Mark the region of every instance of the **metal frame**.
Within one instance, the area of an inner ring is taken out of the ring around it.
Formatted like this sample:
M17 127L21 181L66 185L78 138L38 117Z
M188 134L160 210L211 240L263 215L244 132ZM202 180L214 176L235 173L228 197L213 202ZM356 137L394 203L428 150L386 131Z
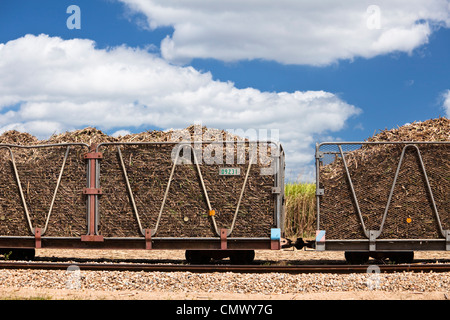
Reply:
M281 247L272 248L272 242L270 238L226 238L226 248L222 247L221 239L213 237L207 238L197 238L155 237L151 239L151 250L185 250L189 249L196 250L277 250ZM141 250L150 249L146 247L145 237L107 237L102 241L81 241L80 237L41 237L42 248L47 248L56 249L60 248L69 249L109 249L132 250ZM28 236L20 237L13 237L5 236L0 238L0 248L9 248L13 249L24 248L28 249L36 248L35 243L35 237Z
M178 160L180 152L182 147L189 147L193 151L194 161L200 179L203 192L208 206L209 212L213 211L205 185L200 167L194 149L191 144L184 143L180 143L177 147L175 160L173 165L171 171L159 212L155 227L151 229L151 237L155 236L159 226L160 221L170 187ZM146 235L145 229L143 229L139 218L139 214L137 208L131 188L119 145L117 148L121 166L126 182L127 188L133 207L138 224L142 235ZM246 185L249 173L254 158L251 158L247 169L240 195L231 226L226 235L229 236L233 230L237 215ZM216 235L221 236L221 231L219 231L214 215L210 215Z
M30 215L23 191L19 175L15 161L14 153L11 148L28 149L34 149L56 147L67 147L63 160L62 164L53 195L49 208L44 228L38 230L40 236L44 235L47 230L48 225L49 221L53 208L54 203L60 184L62 176L71 146L83 146L88 147L88 145L83 143L64 143L60 144L52 144L38 145L28 146L9 144L0 144L0 149L7 149L9 152L14 171L14 173L18 187L20 196L24 209L30 231L34 235L38 229L32 226ZM0 236L1 239L5 236Z
M409 141L398 141L394 142L325 142L316 144L316 198L317 230L320 230L320 200L324 193L324 189L320 189L320 163L324 154L338 154L335 152L324 152L320 151L320 146L329 145L337 146L344 165L346 176L348 180L353 200L356 208L360 223L366 239L347 240L349 239L318 241L316 244L316 250L366 250L370 251L385 250L450 250L450 230L443 229L432 191L420 151L417 145L450 145L450 141L423 142ZM432 206L442 239L378 239L382 232L396 184L405 153L408 148L414 148L417 152L420 162L420 166L422 170L430 197ZM395 145L405 145L402 151L388 198L380 226L379 230L367 230L364 223L357 197L348 168L344 153L342 149L342 145L378 145L376 144Z
M94 241L103 241L103 236L98 234L98 224L99 220L98 209L98 196L102 193L99 187L99 181L98 160L102 157L99 153L94 151L97 145L90 145L90 152L86 153L84 157L87 162L87 178L86 187L83 192L87 197L87 227L88 231L87 234L82 236L80 240L89 242Z
M213 211L203 179L196 153L194 147L195 145L210 144L251 144L266 143L276 146L275 154L270 156L273 158L272 164L276 167L272 168L275 172L273 192L276 197L274 212L274 218L275 226L281 229L284 218L283 206L284 198L284 152L281 146L278 142L268 141L203 141L199 142L181 141L179 142L104 142L96 146L96 152L99 153L101 147L110 146L117 146L120 164L126 181L127 190L129 194L140 231L143 236L152 237L156 235L173 176L179 157L182 148L187 147L192 151L194 163L200 178L203 193L206 199L209 211ZM131 188L120 148L119 147L125 145L176 145L176 157L172 167L170 175L158 216L156 224L154 228L143 228ZM249 163L246 172L243 185L240 191L240 194L233 218L231 228L227 230L226 236L229 237L234 229L236 219L246 186L249 173L254 160L253 154L249 159ZM223 236L222 229L218 228L215 220L214 215L210 215L213 226L216 234L219 238ZM96 161L97 171L99 174L100 170L99 161ZM96 185L100 186L99 176L98 174ZM150 235L145 231L150 229ZM96 201L98 209L98 198Z
M182 147L189 146L194 152L194 162L201 178L201 171L193 147L197 142L106 142L95 145L90 145L83 143L69 143L23 146L10 144L0 144L0 149L5 148L9 151L20 193L30 231L33 236L0 236L0 248L82 248L105 249L167 249L228 250L251 249L280 249L280 240L273 240L270 234L264 238L230 237L232 233L252 162L252 158L247 169L243 186L240 192L240 197L236 208L232 226L229 230L219 229L215 223L213 214L211 217L218 237L202 238L155 237L159 222L177 161L173 165L164 200L161 206L157 224L154 229L144 229L141 223L121 154L120 145L148 145L179 144L177 151L177 159ZM130 195L139 227L143 237L108 237L104 238L98 233L99 217L99 198L101 194L100 181L100 162L102 155L98 148L108 145L117 145L121 166L126 178L127 188ZM48 147L67 147L55 188L44 228L37 228L33 227L21 186L19 174L15 165L14 154L11 148L19 148L30 149ZM77 237L53 237L45 236L54 204L71 146L79 146L86 147L87 151L85 155L86 165L86 183L83 193L87 196L86 203L86 220L87 234ZM276 228L282 228L282 222L284 218L283 206L284 200L284 152L279 142L263 141L276 146L275 153L271 155L275 172L274 183L272 192L276 198L274 212L274 220ZM201 141L205 144L224 143L257 143L261 141ZM212 210L202 178L202 188L208 201L209 210Z

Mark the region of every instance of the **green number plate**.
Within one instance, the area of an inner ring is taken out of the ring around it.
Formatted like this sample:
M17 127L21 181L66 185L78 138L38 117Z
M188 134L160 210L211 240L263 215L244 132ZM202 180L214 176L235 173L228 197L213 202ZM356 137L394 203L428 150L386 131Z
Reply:
M224 175L231 176L240 175L240 168L219 168L219 175Z

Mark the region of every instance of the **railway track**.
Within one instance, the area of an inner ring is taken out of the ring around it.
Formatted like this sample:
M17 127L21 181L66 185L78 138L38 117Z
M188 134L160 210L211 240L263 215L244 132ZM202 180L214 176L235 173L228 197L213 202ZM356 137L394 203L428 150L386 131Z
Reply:
M178 264L159 264L137 263L87 263L65 262L36 262L0 261L0 269L33 269L56 270L66 270L70 267L76 266L81 270L106 271L119 271L172 272L186 272L201 273L224 272L247 273L288 273L292 274L309 273L341 273L339 274L378 272L384 273L407 272L450 272L450 264L409 264L387 265L382 264L370 265L348 265L344 264L334 265L263 265L259 264L251 265L239 265L217 264L200 265Z

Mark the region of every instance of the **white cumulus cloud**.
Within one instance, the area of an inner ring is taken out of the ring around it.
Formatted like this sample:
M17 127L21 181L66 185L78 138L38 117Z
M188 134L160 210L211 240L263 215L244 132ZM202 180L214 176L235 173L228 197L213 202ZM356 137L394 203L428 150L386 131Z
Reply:
M448 0L382 0L378 1L360 0L337 1L333 0L317 1L281 0L238 0L216 1L191 0L187 1L164 0L120 0L132 11L142 13L147 17L148 27L152 29L169 26L174 28L173 34L165 38L161 44L161 53L164 58L171 61L184 63L194 58L213 58L226 61L254 59L272 60L287 64L326 65L344 59L352 59L358 57L368 58L397 51L410 54L416 48L427 43L432 32L439 27L450 27L450 5Z
M443 94L443 108L446 114L446 117L449 118L450 118L450 89Z
M286 146L288 167L295 170L309 163L313 158L313 146L316 136L344 129L347 119L360 113L359 109L345 102L333 93L321 91L265 92L253 88L239 89L230 82L214 81L210 72L202 73L191 67L183 67L170 64L156 55L143 50L123 46L107 49L98 49L93 41L81 39L64 40L58 37L28 35L0 45L0 132L11 129L26 131L43 138L57 132L91 126L121 135L131 128L140 129L147 126L163 128L183 128L195 123L221 129L259 129L279 131L279 140Z

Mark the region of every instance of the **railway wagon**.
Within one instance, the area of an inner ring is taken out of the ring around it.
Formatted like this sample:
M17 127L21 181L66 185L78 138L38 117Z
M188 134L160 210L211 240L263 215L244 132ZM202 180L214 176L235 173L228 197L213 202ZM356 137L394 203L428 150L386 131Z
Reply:
M229 258L236 263L250 263L254 257L254 250L276 250L281 248L284 216L284 152L280 143L242 140L238 141L143 141L135 136L128 140L106 139L89 143L76 141L76 134L71 134L72 142L32 141L28 143L1 143L0 149L0 253L8 255L9 259L33 259L36 248L126 249L160 250L169 249L186 250L186 260L195 263L204 263L213 258Z
M415 251L427 250L432 251L450 250L450 141L383 141L369 141L367 142L325 142L316 144L316 193L317 227L316 238L313 245L317 251L334 250L345 251L345 258L351 263L365 263L370 257L387 259L397 262L409 262L413 260Z
M376 142L325 142L316 144L316 239L311 241L299 239L295 242L284 238L284 179L285 155L280 143L261 141L172 141L137 135L122 140L105 137L86 139L84 131L70 136L46 141L15 138L0 145L0 253L11 259L33 259L36 248L185 250L187 262L206 263L212 259L229 258L234 263L252 263L255 250L278 250L284 247L294 246L300 249L307 245L318 250L344 251L349 263L366 263L369 257L386 258L396 262L410 262L416 250L450 250L450 150L448 141Z

